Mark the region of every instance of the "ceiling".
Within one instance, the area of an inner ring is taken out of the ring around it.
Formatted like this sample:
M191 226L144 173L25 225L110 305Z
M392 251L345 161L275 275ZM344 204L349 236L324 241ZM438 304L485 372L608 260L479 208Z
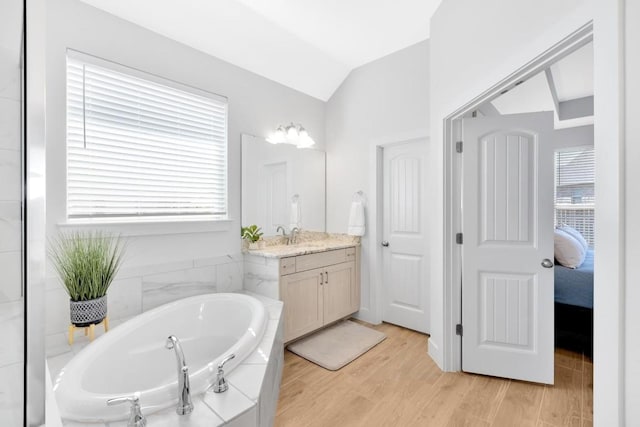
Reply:
M238 66L322 100L328 100L350 72L355 68L428 38L430 19L442 0L320 0L160 0L81 0L86 3Z
M550 67L550 73L557 95L557 101L561 104L583 98L592 97L594 93L593 84L593 43L590 43L561 59ZM542 111L555 111L555 102L545 72L544 71L490 102L502 114L513 114Z

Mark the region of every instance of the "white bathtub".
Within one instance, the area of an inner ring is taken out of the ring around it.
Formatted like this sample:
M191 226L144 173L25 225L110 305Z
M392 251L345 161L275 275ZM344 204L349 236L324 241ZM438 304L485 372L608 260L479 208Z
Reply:
M219 360L232 353L237 356L225 365L225 372L230 372L255 348L262 338L268 317L263 304L251 296L240 294L209 294L188 298L167 304L139 315L99 338L84 349L65 366L56 379L54 389L62 418L82 422L93 422L125 420L129 413L129 406L107 406L106 401L111 398L139 393L141 406L145 415L176 404L178 392L175 352L164 348L168 335L175 335L181 342L189 369L192 396L204 392L214 381Z

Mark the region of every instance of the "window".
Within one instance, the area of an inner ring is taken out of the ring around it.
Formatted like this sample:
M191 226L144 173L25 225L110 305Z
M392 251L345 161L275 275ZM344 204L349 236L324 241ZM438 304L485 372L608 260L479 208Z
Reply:
M148 218L154 217L227 218L227 102L225 98L167 81L154 76L74 52L69 51L67 58L67 214L69 218Z
M555 173L556 177L555 198L555 226L569 225L582 233L590 247L594 247L595 169L595 162L594 149L590 147L558 151L555 156Z

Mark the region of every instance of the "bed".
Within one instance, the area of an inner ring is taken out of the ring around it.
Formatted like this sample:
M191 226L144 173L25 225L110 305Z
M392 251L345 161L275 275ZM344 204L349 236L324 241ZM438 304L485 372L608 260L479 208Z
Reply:
M592 353L593 319L593 294L594 250L588 249L584 263L576 269L567 268L559 264L555 265L554 270L555 320L556 346L580 352L591 357Z

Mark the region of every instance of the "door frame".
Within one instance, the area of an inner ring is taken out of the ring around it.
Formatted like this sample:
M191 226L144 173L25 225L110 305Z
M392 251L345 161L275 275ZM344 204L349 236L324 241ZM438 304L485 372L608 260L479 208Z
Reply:
M505 91L513 88L521 81L534 76L558 60L594 40L593 21L590 21L539 55L481 94L460 107L444 119L444 248L444 323L443 348L445 370L462 371L462 337L456 334L455 325L462 322L462 250L455 242L454 235L462 230L462 203L461 196L462 184L461 180L462 162L456 151L456 142L462 139L462 118L478 108L482 104L495 98Z
M382 253L380 243L383 233L383 191L384 187L383 180L383 149L419 140L427 140L426 152L429 153L430 134L429 129L425 128L390 135L370 140L369 159L369 187L367 191L365 203L368 210L369 225L368 235L363 238L369 242L363 241L362 250L369 253L361 257L361 262L366 259L370 265L364 266L362 272L367 271L369 276L369 296L368 301L361 301L361 307L356 317L372 324L380 324L382 320L383 306ZM430 291L430 285L426 290Z

